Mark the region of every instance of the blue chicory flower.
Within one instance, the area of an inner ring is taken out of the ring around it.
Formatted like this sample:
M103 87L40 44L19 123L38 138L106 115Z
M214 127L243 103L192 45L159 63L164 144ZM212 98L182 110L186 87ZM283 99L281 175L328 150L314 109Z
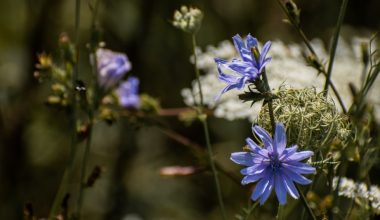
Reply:
M96 55L98 74L98 82L101 88L105 89L109 89L116 85L123 77L126 73L131 70L131 64L125 54L116 52L106 49L101 48L96 50Z
M264 69L266 65L271 61L271 57L266 57L271 45L270 41L266 42L262 49L261 54L258 50L258 43L257 39L248 34L246 40L246 44L243 40L239 35L235 35L233 39L235 47L241 57L242 60L235 59L230 62L219 58L214 58L217 65L219 75L218 78L222 81L226 82L227 86L223 89L217 97L217 100L224 93L232 89L242 89L247 82L252 82L256 80L260 75ZM237 73L240 75L228 75L222 71L222 67ZM253 47L259 54L253 54L252 51Z
M119 100L119 104L123 107L128 108L138 108L140 104L140 99L138 93L138 91L139 79L135 77L129 77L127 81L123 82L116 91Z
M286 149L286 133L284 125L278 122L276 125L274 138L272 139L266 130L258 126L254 126L252 129L264 143L264 148L259 147L252 139L248 138L246 140L251 152L236 152L231 154L231 160L238 164L248 166L240 171L245 177L241 180L243 185L254 182L258 182L251 197L254 201L260 198L259 202L262 205L268 198L274 188L280 204L285 204L287 191L293 198L299 198L299 194L293 182L304 185L312 183L310 179L305 178L302 174L311 174L316 172L316 169L310 165L302 162L301 161L312 156L314 152L310 151L303 151L297 152L297 144Z

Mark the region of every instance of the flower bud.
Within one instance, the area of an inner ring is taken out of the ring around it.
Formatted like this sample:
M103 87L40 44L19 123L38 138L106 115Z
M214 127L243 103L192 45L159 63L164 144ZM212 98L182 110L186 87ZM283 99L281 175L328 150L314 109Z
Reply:
M127 81L123 82L119 87L116 92L119 100L119 104L123 107L128 108L139 108L140 106L140 98L138 94L138 88L139 82L138 78L134 77L129 77Z
M307 64L317 70L319 73L324 72L324 67L321 63L317 58L316 56L312 55L308 55L307 57L306 55L306 60Z
M361 42L361 46L360 44L361 47L362 61L365 65L368 64L370 58L368 57L370 56L369 51L369 46L368 42Z
M159 112L160 108L161 108L159 103L156 99L152 97L147 94L141 94L140 97L140 110L145 113L155 114Z
M125 54L116 52L106 49L101 48L96 50L96 55L97 67L99 76L98 77L98 82L100 86L104 89L109 89L117 84L123 77L126 73L131 70L131 64L128 59L128 58Z
M203 19L203 15L202 11L197 8L194 8L185 6L181 6L180 10L177 10L174 12L172 24L177 28L182 30L188 33L192 34L196 33L199 29L201 25Z
M58 96L52 96L54 95L50 96L47 98L47 104L52 105L57 105L61 103L61 98Z
M73 64L75 63L77 59L76 54L76 50L74 45L70 40L69 35L68 37L67 33L61 33L60 37L59 38L59 44L63 58L65 61L66 62Z
M63 94L66 90L65 86L63 84L59 83L55 83L51 85L51 87L52 91L58 94Z
M105 107L101 108L100 107L99 113L100 111L99 117L103 120L109 124L111 124L117 120L117 116L113 110L112 112L112 109Z
M189 166L170 166L168 167L164 167L160 169L160 175L165 176L186 176L191 175L195 173L196 173L197 169L195 167Z
M104 171L104 168L103 168L98 165L96 165L93 169L91 173L86 182L86 187L92 187L95 183L101 176L101 175Z
M50 55L48 55L44 53L37 55L38 61L39 63L36 64L36 68L42 70L47 70L51 68L53 63Z
M299 25L300 21L300 11L295 3L291 0L286 0L285 2L285 6L291 18L295 21L296 25Z

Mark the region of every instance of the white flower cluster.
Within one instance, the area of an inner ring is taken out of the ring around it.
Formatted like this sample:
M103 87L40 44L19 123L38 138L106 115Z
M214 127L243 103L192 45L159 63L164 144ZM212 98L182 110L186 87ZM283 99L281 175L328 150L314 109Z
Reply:
M354 199L364 199L364 201L369 201L375 213L380 213L380 189L379 187L375 185L371 185L368 190L368 186L364 183L355 182L351 179L345 178L347 177L342 177L340 181L340 186L338 192L339 196L343 196L347 198ZM333 187L336 188L339 179L338 177L334 177L333 182Z
M257 116L260 106L255 105L250 109L250 103L244 103L236 96L244 91L232 90L222 95L220 100L216 103L215 98L226 85L218 79L218 74L214 58L221 58L226 60L239 59L234 47L230 41L223 41L216 47L212 46L208 46L204 52L198 48L197 53L198 68L206 74L200 78L204 95L204 103L215 110L215 116L231 120L244 118L253 121ZM322 91L325 83L325 78L322 74L318 75L315 69L307 65L302 54L307 48L298 44L285 44L281 41L273 41L269 54L273 59L267 66L267 73L271 88L275 89L282 85L287 85L296 88L315 87L318 91ZM352 104L352 97L349 87L349 83L355 84L356 88L360 88L363 70L364 66L361 60L361 45L364 39L353 38L351 43L347 43L344 39L340 39L337 50L336 57L333 67L332 79L347 108ZM368 98L375 106L376 119L380 119L380 101L378 97L380 86L380 80L376 80L369 94ZM199 100L198 90L194 80L192 88L186 88L182 90L182 95L186 104L190 106L194 105L194 98ZM328 54L322 41L318 39L314 39L311 43L324 64L328 62ZM191 62L194 62L194 57L190 57ZM330 91L331 96L335 99L334 94Z
M195 33L200 27L202 22L203 16L203 15L202 11L197 8L194 8L185 6L181 6L180 10L176 10L174 13L174 19L172 23L173 25L174 26L186 32L191 33Z

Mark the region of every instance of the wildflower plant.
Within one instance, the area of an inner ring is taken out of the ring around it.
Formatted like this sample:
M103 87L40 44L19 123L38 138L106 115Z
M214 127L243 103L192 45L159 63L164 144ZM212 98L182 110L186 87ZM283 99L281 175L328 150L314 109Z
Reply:
M323 92L318 93L315 88L293 89L282 86L275 93L276 99L273 100L274 110L274 116L276 121L283 121L286 125L288 133L288 143L297 144L303 149L311 149L314 151L322 151L326 153L329 150L325 148L330 145L335 140L339 140L346 143L351 137L350 123L348 117L338 112L334 103L331 99L325 97ZM264 128L268 129L271 127L271 123L267 116L269 111L267 106L264 106L259 113L257 119L258 124Z
M261 139L265 147L261 147L248 137L246 140L249 152L237 152L231 154L231 160L236 163L248 167L241 170L241 174L245 175L241 182L244 185L258 181L250 199L259 201L261 205L267 200L273 190L275 190L279 203L283 205L286 203L286 196L288 192L295 199L299 198L299 193L294 183L305 185L310 184L312 181L304 177L303 174L315 174L317 169L306 163L300 162L313 156L313 151L303 151L297 152L298 146L296 145L287 148L286 143L286 131L284 125L281 123L277 123L274 137L272 139L268 132L259 126L254 126L252 129L255 134Z
M203 18L203 14L201 10L197 8L193 7L189 7L184 5L179 10L175 10L172 23L174 27L175 27L184 31L188 33L193 34L195 33L200 29Z
M270 61L272 57L266 57L271 45L270 41L266 42L261 52L258 49L258 43L257 39L248 34L246 38L246 42L244 42L240 35L235 35L233 39L235 47L239 54L242 60L235 59L230 62L219 58L214 58L218 68L219 79L228 84L220 93L217 98L217 99L224 93L232 89L238 89L240 90L244 88L246 83L253 83L259 78L265 67ZM231 75L227 74L223 71L223 67L238 74L238 76Z
M138 108L140 104L140 99L138 93L138 88L139 82L138 78L134 77L129 77L127 81L124 82L118 87L117 92L119 103L122 107Z
M98 74L98 82L100 87L106 90L111 88L115 86L124 77L127 72L131 70L132 65L125 54L112 51L108 49L98 48L96 51L96 55Z
M78 36L80 3L76 0L76 33L75 42L71 42L67 34L61 35L59 42L61 60L57 61L50 55L40 53L34 76L41 82L51 80L51 88L47 100L48 105L66 109L70 115L72 132L69 157L59 190L53 202L48 219L81 219L86 188L94 187L104 168L96 164L91 173L87 174L94 127L100 120L111 124L124 116L134 128L153 125L165 135L189 148L197 164L166 166L160 170L161 176L181 176L200 175L211 170L215 190L222 219L227 220L232 209L224 201L221 174L239 182L235 172L226 169L223 160L215 158L214 150L219 146L213 144L209 123L209 117L221 115L218 99L232 111L228 119L247 118L254 124L251 128L256 139L246 138L246 145L241 152L229 152L231 162L245 167L239 171L244 177L240 181L241 185L255 184L249 200L249 208L243 208L245 216L236 215L238 219L248 219L253 210L264 211L262 206L267 202L274 190L279 204L277 219L283 219L287 213L283 211L288 200L288 194L295 199L293 207L304 205L302 219L309 215L314 219L318 217L332 219L344 212L348 220L354 210L364 211L369 219L380 213L379 187L371 182L371 169L376 166L380 149L380 130L374 114L374 108L366 97L380 73L380 65L377 50L372 51L372 42L363 45L363 67L361 86L350 84L350 98L342 97L332 79L334 61L339 39L339 34L348 0L343 0L330 52L328 67L324 66L319 55L300 27L300 10L292 0L277 0L287 17L287 22L293 26L307 47L285 47L281 41L268 41L261 47L257 39L250 34L242 37L238 34L232 37L233 43L223 42L221 51L216 48L208 49L218 55L202 54L197 48L196 35L200 30L204 16L203 12L195 7L183 6L175 10L171 23L174 27L189 34L193 48L192 59L196 81L192 86L198 89L183 91L192 98L191 108L162 109L157 100L146 94L139 94L140 79L131 75L132 65L126 54L106 49L96 36L92 36L88 49L93 80L83 79L78 67ZM311 70L323 75L323 86L314 88L301 83L297 88L279 85L283 79L271 84L280 70L285 77L290 69L283 66L291 60L296 62L291 70L300 74ZM187 122L201 123L205 148L170 128L158 117L175 115ZM79 175L78 189L71 191L68 186L77 167ZM356 178L352 180L345 177L349 166L355 166ZM67 204L70 193L74 195L76 203L70 211ZM283 61L278 69L270 67L279 58L278 53ZM96 29L96 4L93 9L93 29ZM340 108L336 106L328 91L330 87ZM347 207L338 201L345 197L351 204ZM213 78L200 72L202 68L214 74ZM85 142L83 151L78 150L79 142ZM297 67L302 64L309 64L308 69ZM274 211L273 206L267 205L270 214ZM352 105L348 108L347 99L352 99ZM80 167L75 166L74 160L80 161ZM24 219L38 219L33 216L28 216ZM229 95L235 98L221 100ZM248 101L251 105L241 105ZM297 185L310 185L301 188ZM212 87L216 80L219 84ZM63 211L59 213L61 203ZM272 55L270 50L277 50Z

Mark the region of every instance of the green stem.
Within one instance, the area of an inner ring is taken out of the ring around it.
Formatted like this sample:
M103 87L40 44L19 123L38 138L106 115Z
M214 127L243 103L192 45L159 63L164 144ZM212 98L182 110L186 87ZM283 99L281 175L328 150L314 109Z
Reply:
M87 136L86 144L82 160L81 169L80 180L79 193L77 201L76 214L76 220L82 219L81 218L81 213L83 202L83 198L85 186L85 181L87 164L89 156L91 144L93 125L92 124L93 117L92 113L89 113L90 121L88 137ZM93 111L91 110L90 110L91 112Z
M195 73L198 86L200 101L198 104L199 105L198 107L202 108L203 106L203 95L202 88L200 80L200 75L197 62L196 45L196 39L195 34L192 34L192 46L194 57L194 61Z
M202 88L200 80L200 75L197 64L196 43L196 41L195 34L192 34L192 43L194 58L194 69L197 81L199 91L200 101L198 104L198 114L201 122L203 126L204 135L206 140L206 144L208 153L210 166L213 174L219 204L221 211L222 216L224 220L227 220L227 217L225 209L221 190L220 183L217 171L213 157L213 153L211 145L208 125L207 120L207 115L203 114L203 97Z
M267 99L268 105L269 114L272 128L273 136L275 132L275 121L273 109L273 102L271 98L268 101ZM270 87L268 81L265 69L262 73L263 80L266 86L266 91L267 93L271 93Z
M334 190L333 189L332 207L328 212L328 218L329 220L333 220L334 218L334 214L333 210L338 208L339 206L339 190L341 185L341 181L346 172L347 168L347 161L344 156L341 163L337 169L338 169L337 174L338 172L338 178L336 186ZM342 153L342 155L346 155L347 148L345 148Z
M278 212L276 218L278 220L283 220L284 216L284 205L279 204L278 208Z
M358 104L357 111L360 111L363 107L365 103L365 98L372 87L375 81L380 73L380 64L377 64L374 68L374 69L370 71L370 75L368 76L365 84L363 89L362 89L358 95Z
M297 184L295 184L296 187L300 195L301 199L301 200L307 211L312 218L313 220L317 220L313 212L306 199L302 191L302 189L301 191Z
M210 141L208 126L206 119L206 118L202 119L201 119L203 126L205 136L206 140L206 144L209 157L209 161L212 171L216 188L218 200L222 215L224 220L227 220L227 218L223 200L222 195L220 183L217 170L215 164L213 157L213 153Z
M252 205L248 210L248 211L245 216L244 219L244 220L248 220L250 215L255 208L256 208L259 203L259 201L256 201L256 202L252 204Z
M334 35L332 46L330 52L330 58L327 73L325 84L324 86L325 96L327 96L329 84L330 84L330 80L332 72L333 64L335 59L335 55L338 43L339 36L341 27L342 25L346 10L348 2L348 0L343 0L343 2L342 2L339 14L336 29Z
M308 48L312 55L315 55L313 56L317 57L317 55L309 40L302 30L299 25L290 14L286 7L284 5L281 1L282 0L277 0L277 2L280 6L284 12L286 14L288 19L293 26L296 30L298 34L299 34L301 38L304 42L307 48Z
M285 7L281 2L281 0L277 0L278 3L286 15L292 25L305 44L309 51L318 61L319 62L320 60L309 40L303 31L297 23L292 17L289 13ZM347 110L339 93L336 88L335 84L334 84L330 78L328 82L334 93L334 94L338 100L343 112L347 114ZM327 73L325 69L324 68L321 70L323 75L327 78Z
M58 191L54 199L49 215L48 220L55 220L56 218L57 210L60 205L64 195L67 189L67 183L70 175L68 174L71 173L71 165L70 162L66 164L70 164L70 165L67 165L66 170L65 168L64 174L61 181ZM70 158L69 160L70 161Z
M82 208L84 191L85 187L85 182L88 159L90 152L92 136L94 119L95 119L94 114L98 106L99 97L99 89L97 81L97 76L98 74L97 69L96 50L96 46L93 44L91 48L91 52L90 57L92 73L93 89L93 97L92 102L90 105L90 109L88 110L89 126L88 135L84 152L82 162L81 168L80 185L78 198L77 203L77 209L76 213L77 213L78 220L81 218L81 212Z
M77 134L77 114L76 103L77 105L75 85L78 77L78 62L79 58L78 47L79 32L80 12L80 0L76 0L75 5L76 9L75 24L75 34L76 56L76 61L74 65L74 69L72 73L71 80L72 90L70 95L71 105L71 138L69 158L66 164L66 167L57 193L54 199L48 218L48 220L55 220L57 213L57 211L68 188L68 183L71 178L74 160L76 154Z

